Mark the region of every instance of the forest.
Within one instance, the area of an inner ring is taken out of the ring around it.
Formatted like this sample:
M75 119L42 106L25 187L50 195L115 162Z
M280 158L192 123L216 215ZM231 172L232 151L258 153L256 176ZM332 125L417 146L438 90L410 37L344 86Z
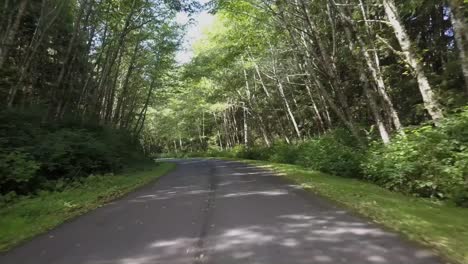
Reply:
M0 0L0 216L0 251L8 249L22 241L150 182L174 169L175 164L164 162L165 158L194 158L236 160L286 169L288 175L319 193L414 239L429 244L460 263L468 263L466 213L468 195L468 0L68 0ZM186 48L187 32L199 12L208 12L214 20L193 45L193 57L187 62L179 62L176 56ZM187 17L187 23L178 21L180 14Z
M92 0L63 1L59 0L3 0L0 12L0 98L1 102L0 123L0 193L7 197L32 193L38 190L53 188L54 184L49 183L63 180L67 182L92 174L118 171L133 161L149 156L139 142L149 109L156 104L154 94L168 83L175 67L174 54L178 48L183 28L174 21L175 14L182 11L192 12L198 8L197 2L130 0L126 1Z
M423 0L401 1L387 0L259 1L218 1L214 7L217 19L215 25L195 47L196 56L190 63L178 69L179 83L165 93L157 94L161 102L149 116L149 122L143 134L145 145L154 147L153 152L171 153L167 156L224 156L295 164L336 175L367 180L391 190L422 197L453 200L460 205L467 205L468 162L468 110L467 106L468 82L466 5L460 1L439 1Z
M0 115L0 192L4 197L34 193L57 181L70 181L93 174L119 171L132 161L153 156L227 156L290 163L337 175L368 180L389 189L419 196L454 200L462 206L468 202L468 110L466 106L468 90L468 35L465 3L461 1L414 0L410 1L372 0L268 1L264 0L212 1L202 5L199 1L89 0L66 1L52 0L3 0L1 12L0 89L2 104ZM206 8L216 16L215 24L194 47L195 55L191 62L182 65L175 60L175 54L180 49L185 27L175 22L175 16L181 12L192 14Z

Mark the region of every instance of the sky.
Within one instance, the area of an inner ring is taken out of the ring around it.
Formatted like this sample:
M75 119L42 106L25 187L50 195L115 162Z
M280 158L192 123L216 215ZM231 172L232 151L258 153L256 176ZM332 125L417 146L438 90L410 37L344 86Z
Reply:
M184 43L182 49L176 53L176 59L179 64L184 64L190 62L194 55L193 48L193 44L202 38L204 29L208 28L213 24L215 19L213 15L210 14L206 11L202 11L202 12L192 15L193 20L188 27L187 32L184 39ZM189 23L189 17L186 13L182 12L177 15L176 19L177 23L181 24L185 24ZM204 4L210 0L197 0L202 4Z

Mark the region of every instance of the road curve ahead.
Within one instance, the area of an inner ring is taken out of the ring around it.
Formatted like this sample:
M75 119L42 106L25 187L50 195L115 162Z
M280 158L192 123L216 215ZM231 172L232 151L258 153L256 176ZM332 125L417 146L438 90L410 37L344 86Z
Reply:
M0 257L0 264L208 264L302 264L310 263L327 264L345 263L350 264L435 264L443 263L429 251L404 240L397 235L386 231L335 206L323 199L305 192L278 177L260 169L236 162L211 160L194 159L190 160L173 160L178 164L178 168L158 181L123 198L65 224L44 235L40 236Z

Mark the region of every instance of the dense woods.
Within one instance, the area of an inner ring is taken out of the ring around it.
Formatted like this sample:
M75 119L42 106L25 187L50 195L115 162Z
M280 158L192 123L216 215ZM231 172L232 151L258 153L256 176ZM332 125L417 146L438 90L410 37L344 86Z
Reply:
M135 0L82 0L70 1L48 0L3 0L0 19L0 192L4 195L26 194L55 184L93 174L118 171L130 161L157 154L232 156L298 164L314 169L342 176L366 179L390 189L420 196L454 200L463 206L468 201L468 111L466 107L468 90L468 39L466 2L459 0L292 0L218 0L202 5L199 1ZM216 16L216 23L195 46L195 56L189 64L178 65L175 60L184 31L174 18L179 13L190 14L206 7Z
M386 262L408 263L430 261L433 253L421 247L404 244L407 238L428 246L449 261L468 264L468 78L468 0L0 0L0 252L5 251L74 217L96 209L96 211L1 257L36 262L151 263L161 261L207 263L221 259L232 262L292 259L298 263L309 261ZM193 36L193 22L215 21L199 36ZM232 162L199 158L204 157L236 159ZM281 176L290 182L272 180L270 176ZM197 157L192 161L163 159ZM310 243L319 245L319 250L309 250ZM367 217L355 219L349 211ZM406 236L402 240L387 229ZM108 243L122 235L117 243ZM155 181L175 169L174 173Z
M427 197L454 198L461 204L466 203L468 125L466 103L468 88L466 49L467 49L466 8L462 1L404 0L320 0L268 1L247 0L243 1L218 1L214 6L218 23L196 47L197 55L192 62L179 70L180 86L160 95L163 102L151 116L152 121L145 131L145 139L161 151L177 153L198 152L292 163L335 174L368 179L390 189Z
M77 178L91 174L117 171L131 160L141 156L142 150L138 140L145 123L146 114L154 101L154 93L167 82L169 72L174 66L174 56L180 41L182 29L173 19L179 11L191 12L199 6L195 3L176 1L118 0L80 0L72 1L50 0L2 0L0 12L0 98L1 103L0 126L0 193L27 193L43 187L50 180Z

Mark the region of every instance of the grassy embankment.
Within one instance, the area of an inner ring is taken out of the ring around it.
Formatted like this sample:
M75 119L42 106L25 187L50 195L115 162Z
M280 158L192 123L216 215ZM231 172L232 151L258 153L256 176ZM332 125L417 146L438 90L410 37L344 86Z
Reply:
M369 218L376 222L401 233L410 239L432 247L442 255L454 262L468 264L468 209L456 207L447 203L403 195L404 194L392 192L371 183L355 179L333 176L314 171L295 165L279 164L261 161L243 160L243 162L270 169L299 184L305 189L321 195L349 208L359 214Z
M31 198L23 198L0 208L0 251L5 251L25 240L29 239L54 227L72 218L96 208L154 180L175 168L175 164L169 163L153 163L149 164L141 164L121 174L116 175L92 176L84 179L78 184L67 188L60 192L42 192Z

